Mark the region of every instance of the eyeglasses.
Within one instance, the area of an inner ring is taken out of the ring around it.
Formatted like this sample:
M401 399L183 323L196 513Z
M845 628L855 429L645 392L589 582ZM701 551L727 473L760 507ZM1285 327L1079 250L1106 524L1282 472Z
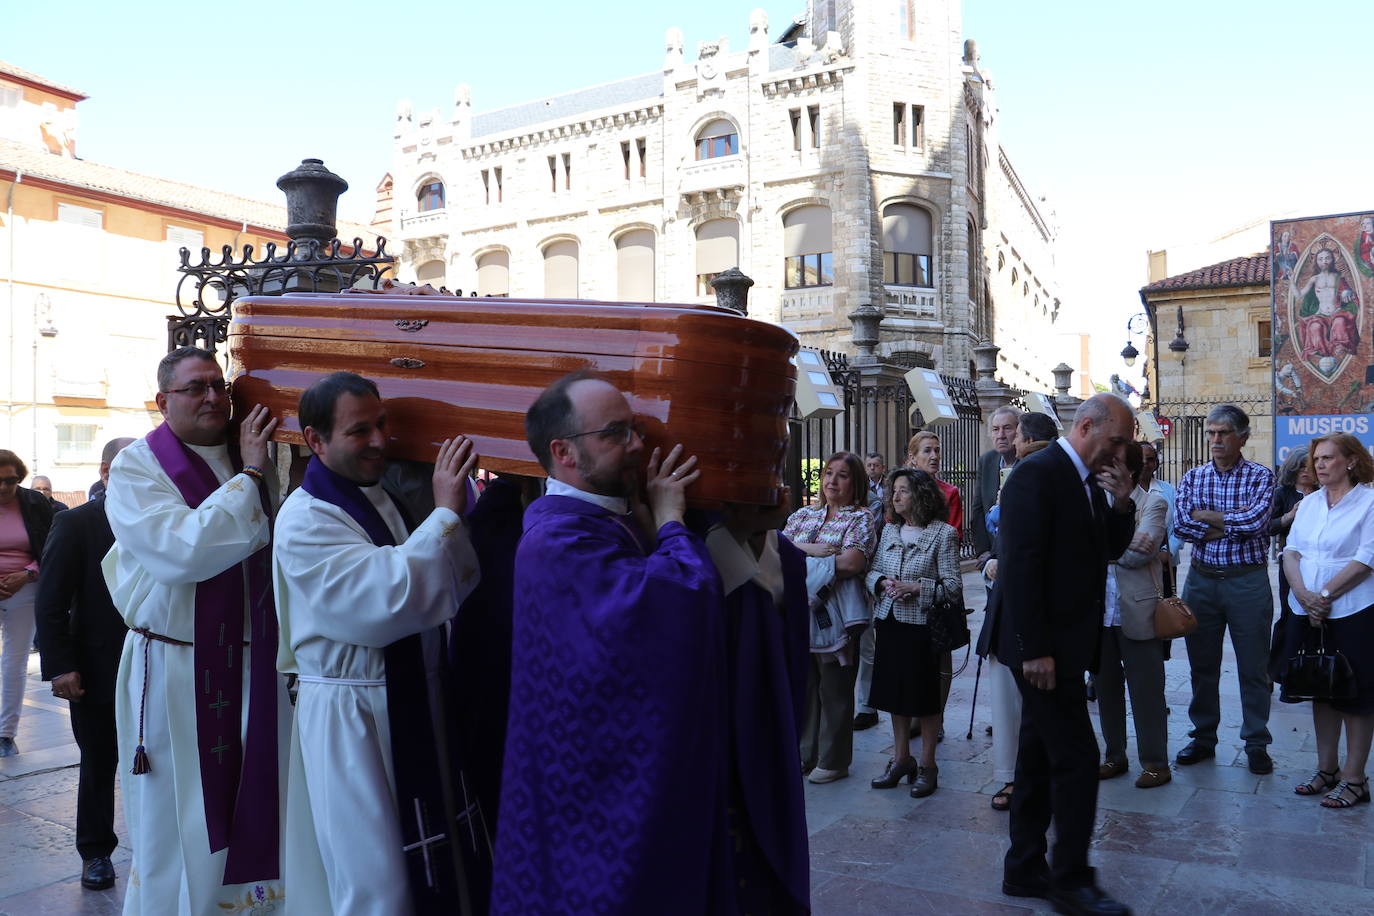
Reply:
M194 399L204 398L208 391L212 389L217 393L224 394L231 392L231 384L222 379L216 379L208 383L198 380L193 382L181 388L171 389L164 389L162 393L171 393L184 394Z
M604 440L619 444L628 444L633 436L638 436L642 441L645 437L643 425L639 423L631 424L614 424L604 428L558 437L565 440L571 440L586 436L596 435Z
M19 484L22 478L15 476L11 476L9 477L0 477L0 486L15 486Z

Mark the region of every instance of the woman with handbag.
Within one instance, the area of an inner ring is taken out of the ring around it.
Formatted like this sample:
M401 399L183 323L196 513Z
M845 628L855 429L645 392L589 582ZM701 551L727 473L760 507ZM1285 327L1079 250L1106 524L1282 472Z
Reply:
M1281 465L1276 479L1269 530L1275 541L1280 557L1285 547L1287 536L1295 519L1298 506L1302 499L1318 488L1307 461L1308 447L1302 446L1292 449ZM1286 649L1286 636L1288 621L1292 614L1289 608L1290 586L1281 562L1278 573L1279 618L1275 621L1271 639L1269 671L1272 680L1281 684L1286 659L1294 653Z
M1105 747L1099 777L1105 780L1128 772L1125 689L1129 687L1141 773L1134 784L1139 788L1158 787L1172 780L1167 749L1167 708L1164 695L1165 641L1155 637L1154 613L1163 591L1163 566L1166 556L1160 549L1166 538L1167 501L1160 493L1148 493L1139 486L1144 463L1142 444L1133 441L1125 446L1125 464L1137 486L1132 496L1136 509L1136 534L1126 551L1109 567L1099 669L1096 678L1100 721Z
M1286 644L1293 653L1318 641L1329 666L1346 674L1319 685L1299 683L1300 666L1307 649L1290 661L1280 697L1287 703L1311 699L1318 757L1316 774L1293 790L1303 796L1324 794L1323 807L1346 808L1371 801L1365 769L1374 735L1374 579L1369 578L1374 562L1374 490L1362 485L1374 481L1374 461L1358 438L1342 433L1315 438L1309 448L1309 464L1320 489L1300 502L1283 552L1283 565L1292 591ZM1345 767L1338 766L1342 727L1347 735Z
M874 788L893 788L904 778L914 783L910 796L918 798L930 795L938 788L938 768L934 757L942 720L940 654L933 641L929 616L942 594L962 608L962 578L960 573L958 540L954 528L943 520L947 508L936 479L930 473L903 468L890 473L885 500L887 521L865 582L875 600L876 645L870 705L891 714L895 751L884 775L870 782ZM922 739L920 764L910 754L911 719L919 720Z
M797 510L788 519L782 533L808 557L808 591L812 594L813 634L806 711L800 746L803 768L812 784L828 783L846 777L852 759L854 706L858 640L870 621L861 585L875 541L874 518L867 508L867 478L862 460L851 452L838 452L827 460L823 474L821 502ZM827 634L823 645L817 645L817 629Z

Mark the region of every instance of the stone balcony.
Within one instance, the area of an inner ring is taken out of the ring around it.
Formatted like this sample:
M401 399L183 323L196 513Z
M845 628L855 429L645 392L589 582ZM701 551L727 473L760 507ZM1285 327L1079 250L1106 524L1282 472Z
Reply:
M423 236L445 234L449 225L449 215L446 209L441 209L418 214L402 214L399 220L399 235L402 240Z
M736 193L747 184L747 165L745 159L741 154L689 163L681 169L679 191L685 198Z
M885 285L885 319L911 319L929 321L938 321L940 317L939 297L935 289L931 288L890 285Z
M783 290L780 300L780 316L782 323L788 324L832 318L834 303L834 287L825 286Z

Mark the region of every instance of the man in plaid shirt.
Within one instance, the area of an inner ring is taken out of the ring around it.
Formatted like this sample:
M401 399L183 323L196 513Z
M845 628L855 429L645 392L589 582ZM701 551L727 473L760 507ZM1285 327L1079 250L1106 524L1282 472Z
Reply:
M1227 404L1212 408L1205 422L1212 461L1186 472L1178 486L1174 533L1193 545L1183 598L1199 620L1199 627L1186 638L1193 693L1189 711L1192 741L1177 754L1177 763L1186 766L1214 756L1221 715L1218 692L1224 631L1229 627L1237 663L1243 714L1240 736L1244 741L1250 771L1257 774L1272 773L1273 763L1266 749L1272 739L1267 727L1272 689L1266 668L1273 608L1267 565L1269 515L1275 481L1271 469L1243 458L1241 451L1249 436L1249 417L1239 407Z

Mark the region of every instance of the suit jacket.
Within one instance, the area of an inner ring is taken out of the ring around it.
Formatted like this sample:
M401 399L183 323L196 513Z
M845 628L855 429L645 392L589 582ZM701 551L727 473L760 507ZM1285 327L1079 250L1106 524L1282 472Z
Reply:
M1135 551L1125 551L1117 562L1116 574L1121 630L1126 637L1135 640L1154 639L1153 615L1156 604L1163 593L1162 564L1157 549L1147 556ZM1143 493L1138 487L1134 495L1136 502L1135 525L1137 531L1150 532L1158 542L1164 542L1166 532L1167 500L1159 493Z
M975 551L979 554L990 551L992 547L992 539L986 528L986 513L998 502L998 492L1001 480L1001 455L995 450L988 450L979 457L977 464L977 476L970 503L970 529L972 541Z
M1126 549L1134 531L1134 505L1129 513L1114 512L1090 475L1091 507L1073 461L1057 443L1018 462L1001 493L999 585L1001 612L998 616L997 655L1008 666L1018 667L1024 660L1053 656L1058 678L1096 669L1105 605L1106 570L1108 563Z
M72 671L79 672L86 695L81 702L114 702L114 687L127 626L111 602L100 563L114 542L102 497L56 515L42 559L35 606L42 677L45 681Z

